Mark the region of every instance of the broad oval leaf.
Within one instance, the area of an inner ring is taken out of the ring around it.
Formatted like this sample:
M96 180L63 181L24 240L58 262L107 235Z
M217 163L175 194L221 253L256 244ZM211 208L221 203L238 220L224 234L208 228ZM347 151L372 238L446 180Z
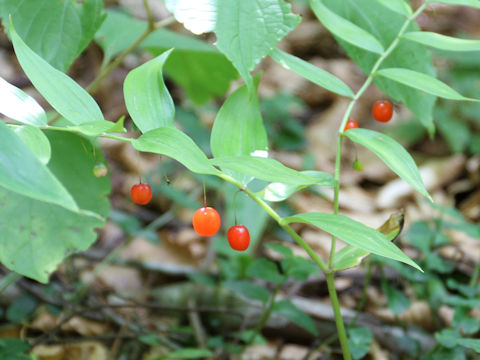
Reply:
M478 0L426 0L427 3L436 2L454 5L465 6L467 6L476 8L480 9L480 1Z
M279 270L275 262L265 258L260 258L255 260L247 267L246 271L246 275L252 278L262 279L267 282L271 282L277 284L283 283L286 279L283 275L279 273Z
M412 10L409 4L403 0L377 0L381 5L397 13L407 17L411 15L412 14Z
M9 190L31 198L59 205L73 211L77 211L78 207L71 195L59 181L50 171L30 150L11 129L0 120L0 185Z
M162 69L165 62L173 49L170 49L159 56L136 68L129 72L124 83L124 92L125 102L129 113L136 126L140 129L142 133L164 126L172 126L175 113L175 109L173 101L163 80Z
M172 158L181 163L187 168L193 172L201 174L209 174L218 175L219 171L211 164L206 156L198 146L185 134L179 130L173 127L161 127L161 128L149 131L137 139L132 141L132 145L139 151L150 152L164 155Z
M349 21L333 12L323 4L321 0L309 0L312 9L316 16L325 27L333 34L353 45L374 53L380 54L384 52L384 49L382 45L373 35Z
M236 281L227 281L223 283L223 285L238 294L244 297L251 299L258 300L265 303L269 300L271 294L266 288L260 285L253 283L249 281L241 280Z
M417 42L424 45L436 48L441 50L461 52L459 51L480 51L480 40L475 40L461 39L443 35L432 32L420 31L415 32L409 32L403 35L402 38Z
M3 20L4 24L8 24L9 15L11 15L18 33L29 47L54 67L65 72L91 41L95 33L102 23L104 18L102 11L103 5L103 0L86 0L81 2L69 1L34 0L23 1L13 0L0 0L0 16Z
M270 181L279 181L286 184L299 185L311 185L319 182L318 178L312 177L287 167L281 163L274 159L251 156L232 156L230 157L222 157L210 159L211 163L223 169L231 170L237 173L248 175L261 180Z
M97 235L94 229L104 226L104 220L96 215L70 211L60 206L42 201L13 192L0 186L0 262L11 270L40 282L47 283L50 273L56 270L57 266L63 261L65 257L77 251L84 251L96 241ZM38 173L34 173L36 178Z
M433 201L431 197L426 190L416 164L408 152L398 143L393 139L384 134L376 132L371 130L358 128L360 129L350 129L343 134L353 141L364 146L374 153L389 167L400 177L416 190L429 199Z
M24 142L33 154L39 159L41 163L45 165L49 162L51 155L51 148L50 143L48 139L44 133L38 128L30 125L20 126L14 128L14 131L19 138Z
M336 271L342 270L359 265L364 258L370 254L369 252L351 245L347 245L335 254L333 269ZM398 236L403 228L404 220L404 212L394 213L382 226L376 229L384 235L388 241L394 241Z
M376 230L368 227L363 224L345 216L340 215L313 212L311 213L298 214L282 219L286 222L290 223L297 222L309 224L317 227L355 247L385 257L402 262L422 271L420 267L406 255L394 244L387 239L383 234Z
M468 98L463 96L447 85L433 77L422 73L402 68L389 68L377 71L375 75L382 76L403 84L420 90L433 95L444 98L453 100L476 101L480 101L475 99Z
M254 88L250 73L259 62L274 48L281 39L297 26L301 19L298 15L291 13L290 5L283 0L264 0L260 2L256 0L244 0L240 1L217 1L218 11L215 29L217 37L217 47L230 59L245 81L250 92L254 92Z
M277 202L285 200L291 196L294 193L312 185L297 185L287 184L279 182L274 182L265 187L262 191L258 192L256 195L267 201ZM315 185L317 186L332 187L335 185L335 179L331 174L319 171L302 171L299 173L318 179L318 181Z
M350 1L323 0L323 2L330 10L343 17L365 30L375 35L385 48L389 47L396 38L406 21L405 17L382 6L372 6L372 0L355 0L355 7ZM408 107L418 118L421 123L433 134L434 128L432 113L435 101L435 97L431 95L383 77L374 77L374 82L381 90L392 98ZM435 69L432 63L432 58L428 48L420 44L409 41L402 40L381 64L381 68L398 67L407 68L430 75L435 77ZM374 65L378 61L379 55L360 48L338 38L340 44L351 58L358 64L365 74L369 75ZM405 30L410 31L418 31L419 27L415 22L411 22Z
M103 115L99 107L93 98L79 85L73 80L65 74L53 67L28 47L16 32L11 22L10 27L10 31L15 52L22 68L35 87L57 112L73 124L79 124L90 121L103 120Z
M292 71L323 88L340 95L352 98L354 97L354 93L345 83L335 76L326 71L311 64L297 57L282 51L277 48L275 48L269 55L277 62L287 69Z
M22 123L37 126L43 126L47 124L47 117L42 107L37 103L35 99L30 96L20 89L12 85L2 78L0 76L0 98L2 100L0 104L0 113L12 119Z

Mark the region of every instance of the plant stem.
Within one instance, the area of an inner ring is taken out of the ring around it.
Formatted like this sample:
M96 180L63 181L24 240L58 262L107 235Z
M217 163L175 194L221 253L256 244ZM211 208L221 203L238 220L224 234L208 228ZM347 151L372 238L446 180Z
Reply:
M328 268L326 264L320 257L295 231L292 227L288 225L280 215L264 201L258 197L244 185L227 175L223 174L219 174L218 176L223 179L233 184L246 193L249 197L260 205L278 224L281 227L305 250L308 254L320 268L324 273L328 271Z
M344 360L351 360L350 350L349 349L347 336L342 317L339 303L334 283L334 272L328 272L326 276L327 285L334 313L335 320L337 328L337 331L343 355Z
M3 277L0 281L0 294L1 294L12 284L19 280L19 279L23 276L13 271L11 271Z
M144 40L154 31L160 28L166 27L175 21L174 17L170 17L155 23L150 23L146 30L145 30L135 42L126 49L99 73L99 74L85 89L92 95L96 93L102 81L114 70L124 61L127 56L137 49Z
M480 273L480 262L477 262L477 263L474 269L472 276L471 276L469 285L472 287L474 287L476 284L478 280Z
M252 335L246 343L246 346L251 345L254 341L257 336L265 325L269 318L272 312L276 297L278 293L281 288L282 284L280 282L275 288L273 292L270 297L268 304L266 307L266 309L263 313Z
M338 214L339 206L340 171L341 165L342 143L345 126L351 114L353 107L366 90L371 83L376 72L385 59L391 54L400 40L401 37L405 32L410 23L424 10L427 5L425 2L409 17L406 20L399 31L399 32L388 48L382 53L373 66L366 80L350 102L345 113L339 128L335 166L334 176L335 180L334 191L334 214ZM336 248L336 238L332 236L331 248L328 262L329 270L333 267Z

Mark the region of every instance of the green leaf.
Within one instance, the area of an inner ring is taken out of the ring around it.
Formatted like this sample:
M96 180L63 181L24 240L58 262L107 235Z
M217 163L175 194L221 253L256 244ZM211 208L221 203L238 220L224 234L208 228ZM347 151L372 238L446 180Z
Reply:
M45 165L49 162L51 154L51 147L49 142L46 136L41 130L36 127L28 125L23 126L14 127L14 131L19 138L23 141L34 155L39 159L41 163Z
M25 293L13 302L8 308L6 312L6 317L9 322L16 324L20 324L27 321L31 315L32 315L38 304L35 298L27 293Z
M468 98L463 96L447 85L433 77L422 73L402 68L389 68L380 70L375 73L376 76L382 76L405 85L412 87L433 95L447 99L455 100L474 101L480 101L480 100Z
M342 215L338 215L322 213L312 212L310 213L296 214L296 215L284 218L283 221L290 223L297 222L309 224L317 227L353 246L381 256L402 262L411 266L421 271L421 268L407 256L393 243L388 240L385 235L374 229L368 227L359 222Z
M338 37L355 46L371 52L380 54L384 52L384 49L381 43L371 34L353 23L338 15L323 4L321 0L309 0L310 6L318 19L331 33Z
M351 245L347 245L335 254L333 268L337 271L353 267L359 265L364 258L370 254L369 252ZM381 226L377 230L383 234L388 241L394 241L394 239L398 237L403 227L404 221L404 213L402 212L391 215L387 221Z
M299 256L295 256L290 262L287 258L282 263L284 268L288 276L292 277L298 281L303 281L307 279L310 275L319 273L319 269L318 266L307 259Z
M297 308L291 301L287 300L280 300L275 303L273 307L273 312L281 315L304 329L316 336L318 335L318 331L313 320L312 320L310 316L303 311Z
M252 278L256 278L261 279L267 282L272 282L276 284L279 284L285 281L284 277L279 272L277 265L272 261L265 258L255 259L255 261L249 265L246 271L246 275Z
M372 0L355 0L355 7L350 1L323 0L324 4L332 11L350 21L376 37L382 43L384 48L388 48L396 38L405 21L405 17L381 6L372 6ZM433 134L434 129L432 113L434 107L435 97L431 95L383 77L374 77L374 82L383 93L387 94L392 98L408 107L418 118L423 125ZM430 75L435 77L435 68L432 63L431 54L425 46L409 41L401 40L394 49L382 63L381 68L388 68L403 67ZM342 40L338 39L340 44L351 58L358 64L366 75L370 73L379 56ZM410 31L418 31L419 27L415 22L411 22L405 30Z
M59 205L71 210L77 211L78 207L71 195L59 181L50 171L30 150L15 133L11 130L0 120L0 185L11 191L39 200Z
M409 32L403 35L402 38L417 42L424 45L436 48L442 50L459 52L464 51L480 51L480 40L475 40L461 39L443 35L432 32L419 31L417 32Z
M19 194L0 187L0 262L11 270L40 282L47 283L49 276L63 260L67 256L76 251L84 251L97 240L97 235L94 229L103 226L104 222L98 216L69 211L62 207L37 200Z
M25 341L19 339L13 338L2 338L0 341L0 359L17 360L31 360L31 357L26 354L30 350L30 345Z
M193 2L186 0L166 0L165 5L186 28L197 34L205 32L215 31L217 38L217 47L230 59L245 81L250 91L254 92L253 82L250 73L259 62L275 47L278 42L300 22L300 16L290 13L290 5L283 0L264 0L260 3L255 0L231 1L221 1L205 0Z
M175 113L175 109L173 101L163 80L162 69L165 62L172 50L172 48L161 55L130 71L125 80L124 85L124 92L125 102L129 113L136 126L144 133L157 128L167 126L172 126Z
M370 345L373 340L373 336L369 328L365 327L358 327L354 328L348 328L348 345L350 349L353 359L361 359L368 353L370 349Z
M268 148L268 142L266 132L263 124L257 97L249 94L246 86L242 86L229 96L220 109L213 125L210 145L214 157L244 155L251 155L256 152L267 152Z
M250 92L254 92L253 83L249 72L274 48L281 39L297 26L300 21L300 17L291 13L289 4L282 0L264 0L260 3L256 0L244 0L240 1L217 1L218 10L215 31L217 35L217 47L230 59L245 81Z
M54 67L62 71L66 71L87 46L102 23L104 18L102 11L104 1L98 0L86 0L81 3L72 1L30 0L26 1L10 0L0 0L0 15L4 24L8 24L9 15L11 15L19 34L32 50Z
M448 348L452 348L456 346L462 346L473 350L478 353L480 352L480 339L464 338L461 336L459 332L455 330L446 329L439 332L435 333L435 339L442 345Z
M343 133L351 140L364 146L377 155L387 166L416 190L429 199L433 201L431 197L426 190L416 164L408 152L399 144L393 139L383 134L367 129L351 129Z
M480 328L480 321L470 315L470 309L462 307L456 307L455 309L453 322L452 325L456 327L463 334L467 335L471 334L475 334Z
M31 97L20 89L12 85L2 78L0 76L0 98L3 100L0 104L0 113L12 119L22 123L37 126L43 126L47 124L47 117L42 107Z
M214 168L206 156L196 144L185 134L176 128L170 127L163 127L158 129L152 130L144 134L137 139L132 141L132 145L139 151L150 152L165 155L174 159L181 163L191 171L196 173L218 175L219 171Z
M385 281L382 284L382 289L385 294L387 298L387 303L388 307L395 315L399 315L405 311L409 308L411 304L409 299L404 295L404 293L395 288L391 286Z
M198 41L194 38L185 36L163 29L159 29L147 38L140 46L146 49L154 55L156 55L174 46L174 50L165 63L164 70L167 76L182 87L186 93L195 103L200 104L204 103L213 97L223 96L229 89L231 81L238 77L238 73L230 61L214 47L206 43Z
M96 162L103 162L104 160L100 149L94 148L90 142L83 137L79 135L62 131L47 131L46 134L52 147L52 155L48 166L52 172L62 183L73 197L80 209L89 211L104 217L108 217L110 206L110 200L106 197L110 194L111 188L110 180L108 176L98 178L93 173L93 169Z
M381 5L397 13L407 17L411 15L412 14L412 10L409 4L403 0L377 0Z
M270 297L270 293L265 287L252 283L248 281L228 281L224 283L224 287L225 286L236 293L240 295L251 299L260 300L261 302L266 303Z
M164 356L155 359L191 359L204 358L213 356L213 354L210 350L206 349L192 348L185 348L177 350L171 352Z
M277 62L287 69L292 71L323 88L335 93L346 97L353 98L354 94L352 90L345 83L335 76L326 71L311 64L297 57L282 51L277 48L275 48L269 55Z
M477 0L427 0L426 3L436 2L454 5L465 6L473 7L476 8L480 9L480 2Z
M256 195L267 201L277 202L285 200L289 197L296 192L307 188L312 185L295 185L287 184L279 182L275 182L270 184L261 191L256 193ZM319 186L328 187L332 187L336 184L334 178L331 174L319 171L301 171L300 173L309 177L318 179L318 182L314 185Z
M273 159L253 156L227 156L210 159L211 163L223 169L231 170L237 173L248 175L261 180L269 181L273 181L277 180L285 184L300 185L310 185L315 184L318 180L318 178L312 177L287 167L281 163Z
M269 248L279 253L284 256L285 259L291 259L294 257L293 252L290 248L280 244L274 243L269 243L265 245L265 247Z
M22 68L30 80L43 97L48 101L53 108L69 121L74 124L79 124L90 121L103 120L103 115L99 107L92 97L79 85L65 74L54 68L29 48L15 31L12 22L10 25L10 31L15 52Z

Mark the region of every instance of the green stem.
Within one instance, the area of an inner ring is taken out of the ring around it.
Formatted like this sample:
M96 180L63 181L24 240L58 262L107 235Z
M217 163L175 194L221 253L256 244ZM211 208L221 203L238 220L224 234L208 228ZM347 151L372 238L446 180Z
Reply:
M2 294L9 286L17 281L21 278L22 278L22 275L12 271L5 275L0 281L0 294Z
M252 335L246 343L246 346L251 345L260 332L263 327L264 327L270 316L273 310L273 305L274 307L276 297L278 293L281 288L282 284L280 282L275 288L273 292L270 297L268 304L265 311L263 312L262 316L254 330L253 334Z
M334 214L338 214L339 206L340 173L342 149L342 143L345 126L351 114L353 107L366 90L371 83L376 72L385 59L389 56L399 42L401 37L405 32L408 26L425 8L427 4L423 3L409 18L406 19L399 32L388 48L380 56L372 68L367 78L362 86L355 95L349 104L343 118L339 128L335 166L334 176L335 180L334 191ZM336 248L336 239L333 235L328 263L329 269L333 267Z
M471 276L469 285L472 287L474 287L477 283L480 273L480 262L477 262L477 263L474 269L472 276Z
M344 360L351 360L351 356L348 344L347 334L344 325L343 320L340 309L340 305L338 299L334 283L334 273L329 271L326 276L327 285L334 313L335 320L337 328L337 331L343 355Z
M167 26L175 20L172 16L167 19L160 21L152 26L148 26L147 28L133 44L126 49L108 65L105 67L86 89L91 95L95 94L98 90L99 86L104 79L124 61L127 56L137 49L140 45L151 33L157 29Z
M258 197L245 186L228 175L222 174L217 175L223 179L233 184L246 193L249 197L260 205L278 224L281 227L304 249L320 268L324 273L328 271L328 268L326 264L314 250L296 233L294 229L289 226L279 214L264 201Z

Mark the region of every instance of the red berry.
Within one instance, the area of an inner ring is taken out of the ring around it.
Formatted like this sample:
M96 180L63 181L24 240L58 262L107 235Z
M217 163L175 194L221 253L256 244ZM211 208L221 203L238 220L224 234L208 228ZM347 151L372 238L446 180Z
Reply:
M240 251L244 251L248 248L250 241L250 237L248 229L243 225L235 225L230 227L227 233L227 237L230 245L234 250Z
M152 197L152 192L151 187L147 184L141 183L139 184L133 185L130 192L132 201L135 203L142 205L145 205L150 202L150 201Z
M388 101L377 101L372 108L372 114L375 119L376 120L380 122L387 122L392 118L393 112L393 108L392 104Z
M357 128L359 127L358 122L350 119L351 120L348 120L344 129L344 131L346 131L350 129Z
M209 207L203 207L194 212L192 223L193 223L193 227L196 233L201 236L212 236L216 234L220 228L221 222L220 216L217 211L213 208Z

